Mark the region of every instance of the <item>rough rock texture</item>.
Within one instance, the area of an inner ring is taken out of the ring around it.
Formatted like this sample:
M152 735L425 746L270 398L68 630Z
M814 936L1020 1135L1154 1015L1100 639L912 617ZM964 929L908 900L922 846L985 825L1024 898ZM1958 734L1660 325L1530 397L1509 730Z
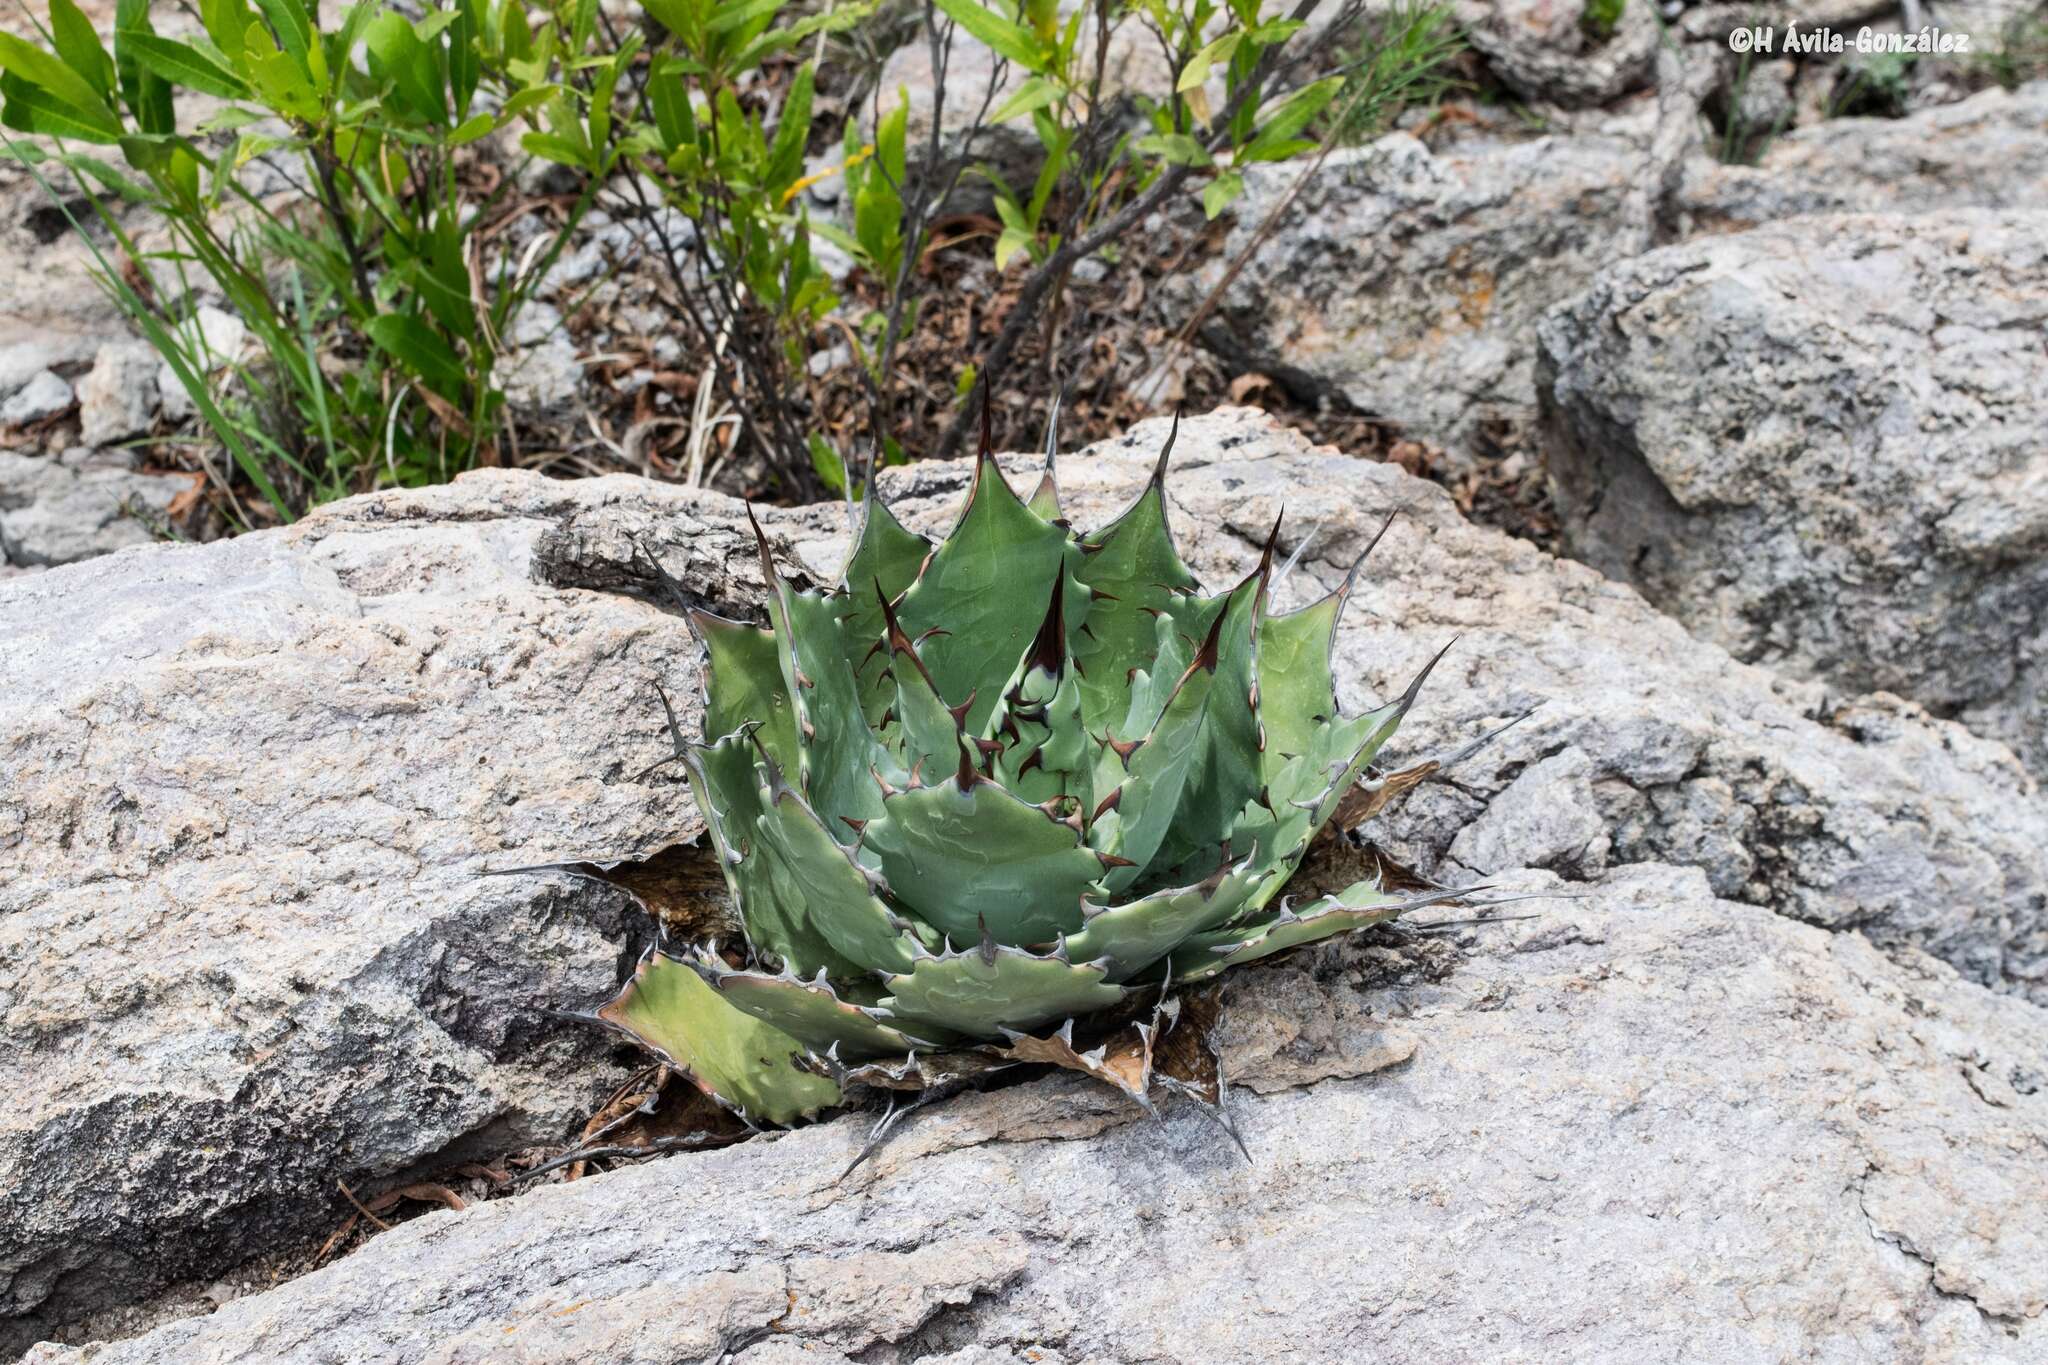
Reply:
M311 1277L119 1346L36 1351L35 1365L434 1362L609 1365L613 1362L999 1362L1529 1359L2018 1362L2048 1358L2048 1251L2036 1212L2048 1195L2048 1014L1974 986L1917 952L1891 961L1858 935L1832 935L1711 896L1698 873L1644 864L1614 872L1583 900L1545 902L1541 919L1399 948L1346 942L1235 977L1224 1051L1249 1164L1209 1120L1183 1104L1155 1126L1106 1090L1062 1078L959 1099L919 1115L867 1167L838 1179L870 1126L856 1117L699 1157L676 1158L411 1223Z
M1727 230L1777 222L1799 214L1842 212L1914 213L1963 207L2048 208L2048 81L2035 81L2012 92L1993 88L1954 104L1922 111L1905 119L1833 118L1773 138L1756 166L1731 165L1704 154L1688 159L1672 208L1686 233Z
M621 901L533 878L481 879L481 871L569 854L643 850L683 824L683 790L629 781L660 746L648 678L694 648L680 622L633 601L534 583L534 546L554 525L544 514L492 516L487 500L442 522L382 522L376 508L337 509L286 531L210 546L126 554L0 584L0 749L9 755L0 818L0 1079L12 1101L0 1123L0 1318L0 1349L181 1276L210 1274L332 1227L337 1176L374 1184L413 1165L560 1137L615 1074L594 1034L542 1012L587 1005L612 986L633 939Z
M2012 744L2037 773L2048 773L2048 351L2048 211L1809 218L1663 250L1618 267L1541 326L1552 470L1572 550L1744 658L1857 691L1894 690Z
M1562 136L1434 153L1405 132L1360 148L1336 152L1286 210L1270 240L1250 258L1203 333L1206 343L1303 391L1332 394L1356 408L1396 420L1430 439L1461 443L1486 419L1534 414L1533 327L1545 309L1582 289L1609 261L1638 249L1643 231L1623 210L1645 155L1639 142L1621 136ZM1301 175L1298 166L1253 167L1222 252L1189 282L1190 308L1209 291Z
M1662 66L1652 135L1637 115L1603 116L1578 132L1522 141L1485 139L1433 153L1405 132L1333 156L1299 196L1223 298L1202 339L1224 355L1311 393L1402 422L1415 434L1456 448L1470 446L1489 420L1526 421L1537 415L1536 324L1547 310L1589 287L1602 269L1642 251L1658 233L1684 238L1828 211L1923 212L1942 207L2048 207L2048 81L1981 96L1899 120L1838 119L1774 139L1757 167L1726 165L1700 143L1696 96L1713 65L1695 58ZM1187 311L1199 304L1300 175L1298 166L1254 167L1222 252L1182 287Z
M330 1226L335 1178L389 1184L398 1172L560 1131L614 1075L597 1044L539 1011L589 1005L610 990L633 945L616 897L548 877L480 878L482 870L602 851L643 852L698 827L681 784L641 771L666 751L649 678L690 699L696 652L673 616L616 591L649 588L636 537L715 610L745 612L762 592L737 503L621 477L568 483L494 470L439 488L349 499L292 528L207 547L132 552L0 585L0 745L12 763L0 804L1 1082L15 1101L0 1123L0 1281L16 1344L176 1276L208 1274ZM1385 834L1404 857L1454 876L1542 862L1568 877L1647 858L1700 863L1726 895L1937 954L2006 991L2040 989L2047 965L2048 816L2008 752L1890 701L1829 713L1817 687L1781 684L1688 637L1629 590L1461 518L1443 491L1388 467L1318 451L1249 410L1228 410L1184 425L1169 492L1197 572L1214 584L1244 571L1283 502L1293 527L1324 526L1284 592L1296 599L1335 579L1390 511L1401 511L1344 626L1338 664L1349 705L1392 694L1452 634L1464 636L1403 733L1406 756L1438 753L1539 702L1539 713L1415 797ZM1106 521L1140 486L1165 431L1157 422L1063 464L1068 509L1083 525ZM828 576L845 548L840 508L771 514L768 527L791 561ZM936 529L956 508L969 471L958 464L894 471L905 517ZM868 1281L915 1280L893 1318L868 1305L834 1321L914 1322L950 1292L944 1268L883 1260ZM677 1218L663 1216L679 1248L757 1215L726 1201L716 1219ZM1188 1127L1170 1150L1222 1163L1213 1133ZM647 1243L609 1217L583 1230L639 1255ZM1468 1064L1491 1085L1519 1072L1482 1050ZM1360 1068L1393 1059L1392 1044L1338 1048ZM1397 1188L1464 1189L1428 1165ZM1855 1223L1859 1253L1911 1268ZM1269 1035L1266 1068L1290 1065L1294 1044ZM893 1255L923 1241L916 1224L887 1232ZM1053 1164L1133 1159L1062 1147ZM667 1322L723 1321L725 1299ZM541 1326L604 1332L608 1314ZM1582 1093L1571 1067L1537 1082ZM761 1293L810 1283L793 1267ZM1781 925L1770 942L1826 941ZM1003 1266L983 1237L969 1263ZM751 1226L788 1228L772 1203Z
M1650 4L1626 4L1614 32L1599 41L1588 36L1583 28L1584 0L1458 0L1452 11L1471 44L1507 86L1524 97L1572 108L1605 103L1643 85L1651 73L1661 28Z
M74 399L72 387L59 376L46 369L35 374L0 405L0 426L22 425L41 421L69 409Z
M49 566L67 564L156 540L151 523L161 526L172 500L192 485L192 476L135 473L119 458L100 460L81 447L56 458L41 458L0 451L0 562L22 566Z
M99 348L91 370L77 385L81 439L89 446L103 446L146 433L159 406L158 371L163 362L148 344L136 341L108 342Z

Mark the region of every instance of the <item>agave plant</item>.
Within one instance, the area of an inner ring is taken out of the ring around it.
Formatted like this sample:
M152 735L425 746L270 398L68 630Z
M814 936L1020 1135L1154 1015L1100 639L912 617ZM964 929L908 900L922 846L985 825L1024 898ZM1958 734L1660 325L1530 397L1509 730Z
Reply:
M1029 500L1013 492L985 446L954 529L936 547L910 531L870 492L838 587L803 591L778 572L758 523L769 627L688 612L709 657L702 744L670 730L744 929L743 966L707 946L651 952L599 1018L637 1038L745 1118L782 1124L839 1102L850 1067L961 1049L1110 1070L1074 1051L1072 1024L1316 939L1385 920L1444 895L1400 896L1366 880L1296 909L1279 897L1308 848L1409 710L1423 677L1395 701L1353 717L1340 713L1330 663L1333 636L1358 571L1322 600L1288 613L1272 611L1273 543L1243 582L1206 596L1175 550L1163 491L1171 434L1150 480L1124 513L1094 532L1077 533L1061 516L1049 437L1046 474ZM1143 1078L1120 1081L1142 1099Z

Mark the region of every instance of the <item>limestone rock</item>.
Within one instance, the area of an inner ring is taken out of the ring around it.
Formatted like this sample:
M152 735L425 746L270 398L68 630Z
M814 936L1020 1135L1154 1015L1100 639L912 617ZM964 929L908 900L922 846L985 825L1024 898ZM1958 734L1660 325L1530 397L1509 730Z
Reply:
M336 1222L337 1177L375 1188L421 1163L457 1161L565 1136L618 1073L598 1035L546 1012L587 1006L611 989L636 943L622 900L548 879L484 877L486 870L587 853L646 851L689 829L683 789L634 782L661 739L649 679L696 652L681 622L638 602L534 582L535 544L554 521L520 513L351 524L347 509L230 542L119 555L0 584L0 733L10 758L0 811L0 1071L11 1102L0 1124L0 1320L0 1346L20 1346L92 1311L322 1235ZM681 517L656 542L703 527Z
M67 458L41 458L0 451L0 561L29 567L67 564L156 540L172 500L191 485L190 478L133 473L116 463L74 462Z
M839 1179L871 1123L857 1116L703 1156L677 1157L412 1222L307 1278L123 1344L33 1353L35 1365L167 1365L313 1361L607 1365L619 1361L1067 1363L1126 1360L1430 1362L1473 1354L1579 1359L2023 1362L2048 1354L2048 1259L2036 1211L2048 1196L2048 1015L2025 1002L1984 992L1917 952L1891 961L1858 934L1830 934L1711 896L1699 874L1643 864L1613 872L1580 900L1547 903L1542 918L1424 942L1346 941L1233 977L1224 1065L1245 1082L1230 1100L1249 1163L1210 1119L1182 1104L1155 1125L1119 1097L1071 1077L961 1097L920 1113L870 1163ZM1295 1038L1282 1074L1266 1041L1311 1023L1325 1031Z
M72 387L59 376L46 369L37 372L0 405L0 425L23 425L38 422L61 413L71 406L74 398Z
M1228 288L1203 336L1206 343L1246 366L1397 422L1428 439L1461 444L1487 419L1534 415L1534 324L1545 309L1583 288L1610 260L1638 249L1639 231L1623 208L1647 154L1634 138L1594 134L1481 145L1434 154L1410 134L1396 132L1368 146L1335 152L1282 214L1277 228ZM1191 309L1246 249L1274 206L1295 187L1301 168L1284 165L1252 167L1222 252L1187 285Z
M1614 31L1602 40L1589 36L1583 25L1585 0L1458 0L1452 10L1471 44L1503 82L1524 98L1572 108L1603 104L1645 84L1651 74L1661 29L1650 3L1625 3Z
M480 471L449 485L338 502L291 527L203 547L156 547L0 583L0 1343L25 1344L174 1281L317 1240L334 1227L342 1178L360 1193L442 1164L561 1137L620 1072L602 1042L547 1013L608 995L637 948L635 920L615 894L553 876L485 877L490 870L610 851L645 854L699 829L683 785L648 766L668 751L649 680L662 677L694 727L696 650L681 622L649 602L642 540L698 600L730 616L757 608L763 590L739 504L624 476L564 483L517 471ZM1334 1248L1405 1278L1366 1297L1384 1311L1430 1284L1462 1313L1492 1290L1449 1268L1472 1248L1441 1231L1525 1208L1531 1257L1562 1227L1628 1232L1613 1273L1701 1286L1694 1305L1635 1323L1616 1317L1613 1285L1567 1255L1578 1290L1547 1310L1575 1343L1734 1331L1705 1244L1660 1259L1655 1241L1803 1189L1800 1222L1744 1223L1744 1273L1774 1284L1782 1250L1825 1224L1873 1306L1841 1330L1884 1336L1941 1331L1974 1345L1976 1311L1927 1291L1927 1269L1871 1235L1810 1141L1850 1162L1854 1130L1821 1121L1822 1098L1702 1079L1688 1037L1712 1044L1769 981L1815 979L1800 946L1846 954L1871 979L1903 980L1853 934L1829 939L1756 908L1859 929L1978 1022L2023 1016L1916 955L1921 947L2004 991L2040 990L2048 832L2037 793L2001 747L1884 699L1836 709L1692 639L1629 590L1460 518L1448 496L1394 468L1309 447L1246 409L1184 424L1169 488L1194 569L1212 584L1242 574L1283 502L1292 527L1324 529L1284 587L1289 601L1331 585L1391 510L1400 512L1351 608L1336 659L1349 706L1391 695L1452 634L1463 634L1403 732L1402 759L1452 750L1523 709L1543 707L1377 832L1401 857L1453 877L1543 861L1585 878L1622 862L1694 860L1746 907L1708 902L1689 873L1696 951L1726 954L1725 990L1691 990L1687 953L1656 940L1614 988L1670 1019L1669 1084L1691 1086L1648 1108L1633 1002L1591 1083L1576 1040L1583 1023L1530 978L1470 976L1457 1006L1487 1040L1458 1057L1429 1136L1372 1098L1319 1117L1300 1091L1257 1102L1265 1143L1295 1142L1308 1162L1272 1187L1350 1188L1359 1151L1426 1141L1435 1163L1376 1155L1363 1172L1395 1183L1361 1217L1400 1219L1365 1239L1308 1214L1286 1246ZM949 1226L860 1219L888 1244L845 1243L828 1220L793 1234L786 1198L826 1211L854 1124L599 1184L601 1220L571 1190L480 1207L473 1219L556 1207L576 1235L450 1253L504 1290L470 1297L456 1264L391 1269L386 1303L329 1348L293 1345L296 1328L219 1359L425 1356L417 1342L377 1345L378 1330L421 1331L453 1361L512 1349L508 1313L529 1315L535 1360L628 1358L647 1333L698 1332L687 1352L743 1348L791 1294L821 1351L1002 1318L1048 1242L1008 1251L1017 1213L956 1237ZM1237 1208L1203 1205L1217 1182L1271 1199L1210 1127L1179 1118L1102 1145L1042 1144L1050 1169L1133 1202L1114 1225L1210 1247ZM913 1126L875 1173L930 1195L976 1182L1027 1139L1117 1128L1118 1097L1027 1086ZM1292 1000L1238 1016L1233 1038L1248 1088L1415 1074L1437 1043L1408 1023ZM1088 1298L1016 1330L1081 1359L1150 1313L1174 1333L1189 1300L1228 1304L1244 1352L1336 1303L1293 1276L1190 1294L1186 1279L1089 1280L1115 1307ZM2030 1300L2008 1233L1918 1193L1884 1216L2000 1313ZM1165 428L1158 422L1063 464L1063 489L1080 524L1118 511L1144 481ZM1591 1113L1503 1191L1440 1166L1446 1145L1491 1168L1482 1116ZM785 560L822 578L835 572L846 541L842 508L769 513ZM886 475L905 516L934 530L952 517L970 472L964 464L911 466ZM1680 1147L1587 1193L1567 1219L1535 1197L1627 1154L1661 1113ZM1968 1084L1945 1060L1813 1073L1812 1085L1898 1087L1908 1118L1937 1075ZM1993 1032L1971 1098L2010 1087L2029 1123L2038 1051ZM1756 1006L1814 1068L1848 1033L1786 1034L1784 1017L1849 1028L1824 1000L1771 998ZM1841 1296L1749 1296L1775 1308L1770 1331L1803 1343ZM1597 927L1576 926L1576 901L1534 927L1585 940L1657 918L1623 907ZM1761 1127L1707 1166L1727 1095ZM551 1295L549 1257L619 1278ZM268 1295L168 1332L230 1331ZM1728 1189L1762 1142L1800 1153ZM2013 1155L2002 1209L2022 1207L2032 1176ZM1046 1171L999 1188L1045 1209ZM1492 1040L1551 1038L1547 1067ZM748 1198L714 1199L707 1174L730 1169ZM593 1258L577 1239L615 1236L624 1258ZM389 1243L443 1245L429 1218ZM702 1197L635 1201L686 1178Z
M88 446L101 447L147 432L160 405L157 373L161 362L155 351L143 342L109 342L99 347L91 371L77 384L81 438Z
M1542 324L1552 472L1573 551L1744 658L1853 691L1896 691L2012 745L2038 774L2048 772L2048 358L2037 343L2048 323L2048 209L1807 218L1661 250L1617 267Z
M2034 81L2014 91L1992 88L1957 103L1922 111L1904 119L1830 118L1772 138L1756 166L1729 165L1704 154L1687 160L1672 210L1686 234L1741 229L1804 214L1851 212L1915 213L1952 208L2048 208L2048 81Z

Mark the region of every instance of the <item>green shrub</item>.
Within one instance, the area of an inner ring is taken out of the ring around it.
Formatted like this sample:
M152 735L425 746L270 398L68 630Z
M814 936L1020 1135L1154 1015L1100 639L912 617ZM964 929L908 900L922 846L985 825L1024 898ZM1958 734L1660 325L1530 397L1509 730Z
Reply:
M558 0L532 11L516 0L462 0L416 19L380 0L359 0L326 29L308 0L202 0L202 35L181 41L155 32L146 0L121 0L110 50L71 0L53 0L43 44L0 39L0 122L44 141L7 144L21 158L65 169L84 190L128 262L100 261L101 280L175 368L205 423L277 516L368 485L433 481L499 457L505 426L502 362L519 313L600 194L623 203L672 287L678 341L701 369L685 477L705 481L710 430L725 424L785 496L848 486L853 455L822 438L806 408L807 372L820 338L851 343L877 440L892 459L896 396L921 378L899 374L898 357L935 283L920 264L965 177L989 181L1000 222L995 267L1019 272L1002 327L979 361L958 371L956 414L925 454L952 455L968 429L969 394L1007 367L1023 334L1057 309L1074 268L1088 256L1113 256L1181 199L1216 217L1242 192L1244 168L1328 146L1333 117L1357 129L1437 90L1454 38L1440 10L1408 9L1348 58L1334 44L1358 30L1363 6L1354 0L1312 41L1301 31L1312 0L1275 19L1255 0L1098 0L1067 13L1053 0L925 0L914 21L937 70L928 144L910 148L904 96L872 121L813 129L819 71L902 18L877 15L873 0L842 0L784 23L790 0L647 0L645 25L618 33L591 0ZM567 169L575 199L532 252L487 251L482 237L516 176L480 192L465 179L478 143L512 126L523 154ZM265 357L217 381L182 324L193 275L207 278L249 325ZM944 142L947 64L968 43L988 48L1012 93L995 109L987 97L954 142ZM844 302L815 249L827 239L879 283L882 302L848 328L820 326ZM1105 64L1119 34L1157 44L1168 60L1160 87L1105 93ZM1043 154L1031 184L1008 184L976 151L993 128L1026 124ZM839 143L843 222L814 217L803 196L810 156ZM147 206L168 226L172 247L153 252L124 232L112 196ZM279 209L255 177L289 166L303 203ZM177 92L222 102L203 118L179 117Z
M564 56L589 47L594 3L536 16L515 0L475 0L416 20L375 0L359 0L328 30L302 0L204 0L201 35L182 41L156 33L145 0L121 0L110 51L71 0L52 0L46 49L0 34L0 119L9 129L52 137L60 149L46 158L71 172L148 282L183 285L194 271L206 277L250 327L267 357L228 391L211 393L163 288L138 289L102 259L101 280L175 367L205 421L280 515L381 478L409 484L444 479L493 451L504 399L493 372L517 313L590 202L586 193L526 270L478 279L474 233L496 205L465 194L458 177L460 150L516 120L534 124L550 147L574 146L594 173L615 158L602 128L573 117L572 92L614 81L633 55L626 47L599 61ZM170 250L147 253L120 228L106 195L147 205L170 230ZM256 166L296 166L307 210L280 210L257 191ZM225 102L198 122L182 121L173 97L183 91ZM17 156L42 161L42 151L9 140ZM119 158L72 149L81 142L114 150Z

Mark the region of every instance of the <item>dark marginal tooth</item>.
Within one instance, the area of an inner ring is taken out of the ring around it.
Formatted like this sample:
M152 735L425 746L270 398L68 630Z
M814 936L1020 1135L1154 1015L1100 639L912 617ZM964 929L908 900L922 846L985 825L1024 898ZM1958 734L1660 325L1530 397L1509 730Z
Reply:
M1460 638L1453 636L1418 673L1408 686L1400 699L1397 715L1404 717L1412 707L1423 686L1433 670Z
M1092 824L1109 811L1117 809L1120 803L1123 786L1119 785L1102 798L1090 816L1089 823Z
M675 757L681 757L688 752L688 745L682 733L670 699L659 679L650 679L659 699L664 713L666 727L671 739Z
M1151 483L1163 490L1165 476L1170 456L1176 442L1182 414L1180 405L1176 405L1168 436L1158 455L1150 479Z
M1347 573L1344 581L1336 591L1346 599L1354 588L1360 572L1367 559L1383 538L1394 522L1398 514L1398 509L1389 512L1382 525L1365 548L1356 558Z
M772 553L766 535L755 514L750 501L743 504L756 540L758 552L765 579L772 589L778 584L780 576L774 565Z
M1027 656L1031 666L1056 678L1061 677L1066 658L1064 604L1067 580L1065 562L1063 556L1058 565L1047 610Z
M1196 669L1214 672L1220 660L1220 634L1229 613L1227 606L1218 612L1217 617L1189 668L1190 673Z
M968 697L959 705L946 707L958 726L964 725L965 716L970 712L978 693L978 689L969 692Z
M1284 506L1277 515L1263 547L1258 571L1262 576L1270 573L1284 516Z
M1134 861L1112 854L1097 852L1098 859L1105 870L1123 867L1129 867L1138 865Z
M984 965L994 968L997 958L997 944L992 932L987 923L985 916L977 914L977 918L981 933L978 950Z

